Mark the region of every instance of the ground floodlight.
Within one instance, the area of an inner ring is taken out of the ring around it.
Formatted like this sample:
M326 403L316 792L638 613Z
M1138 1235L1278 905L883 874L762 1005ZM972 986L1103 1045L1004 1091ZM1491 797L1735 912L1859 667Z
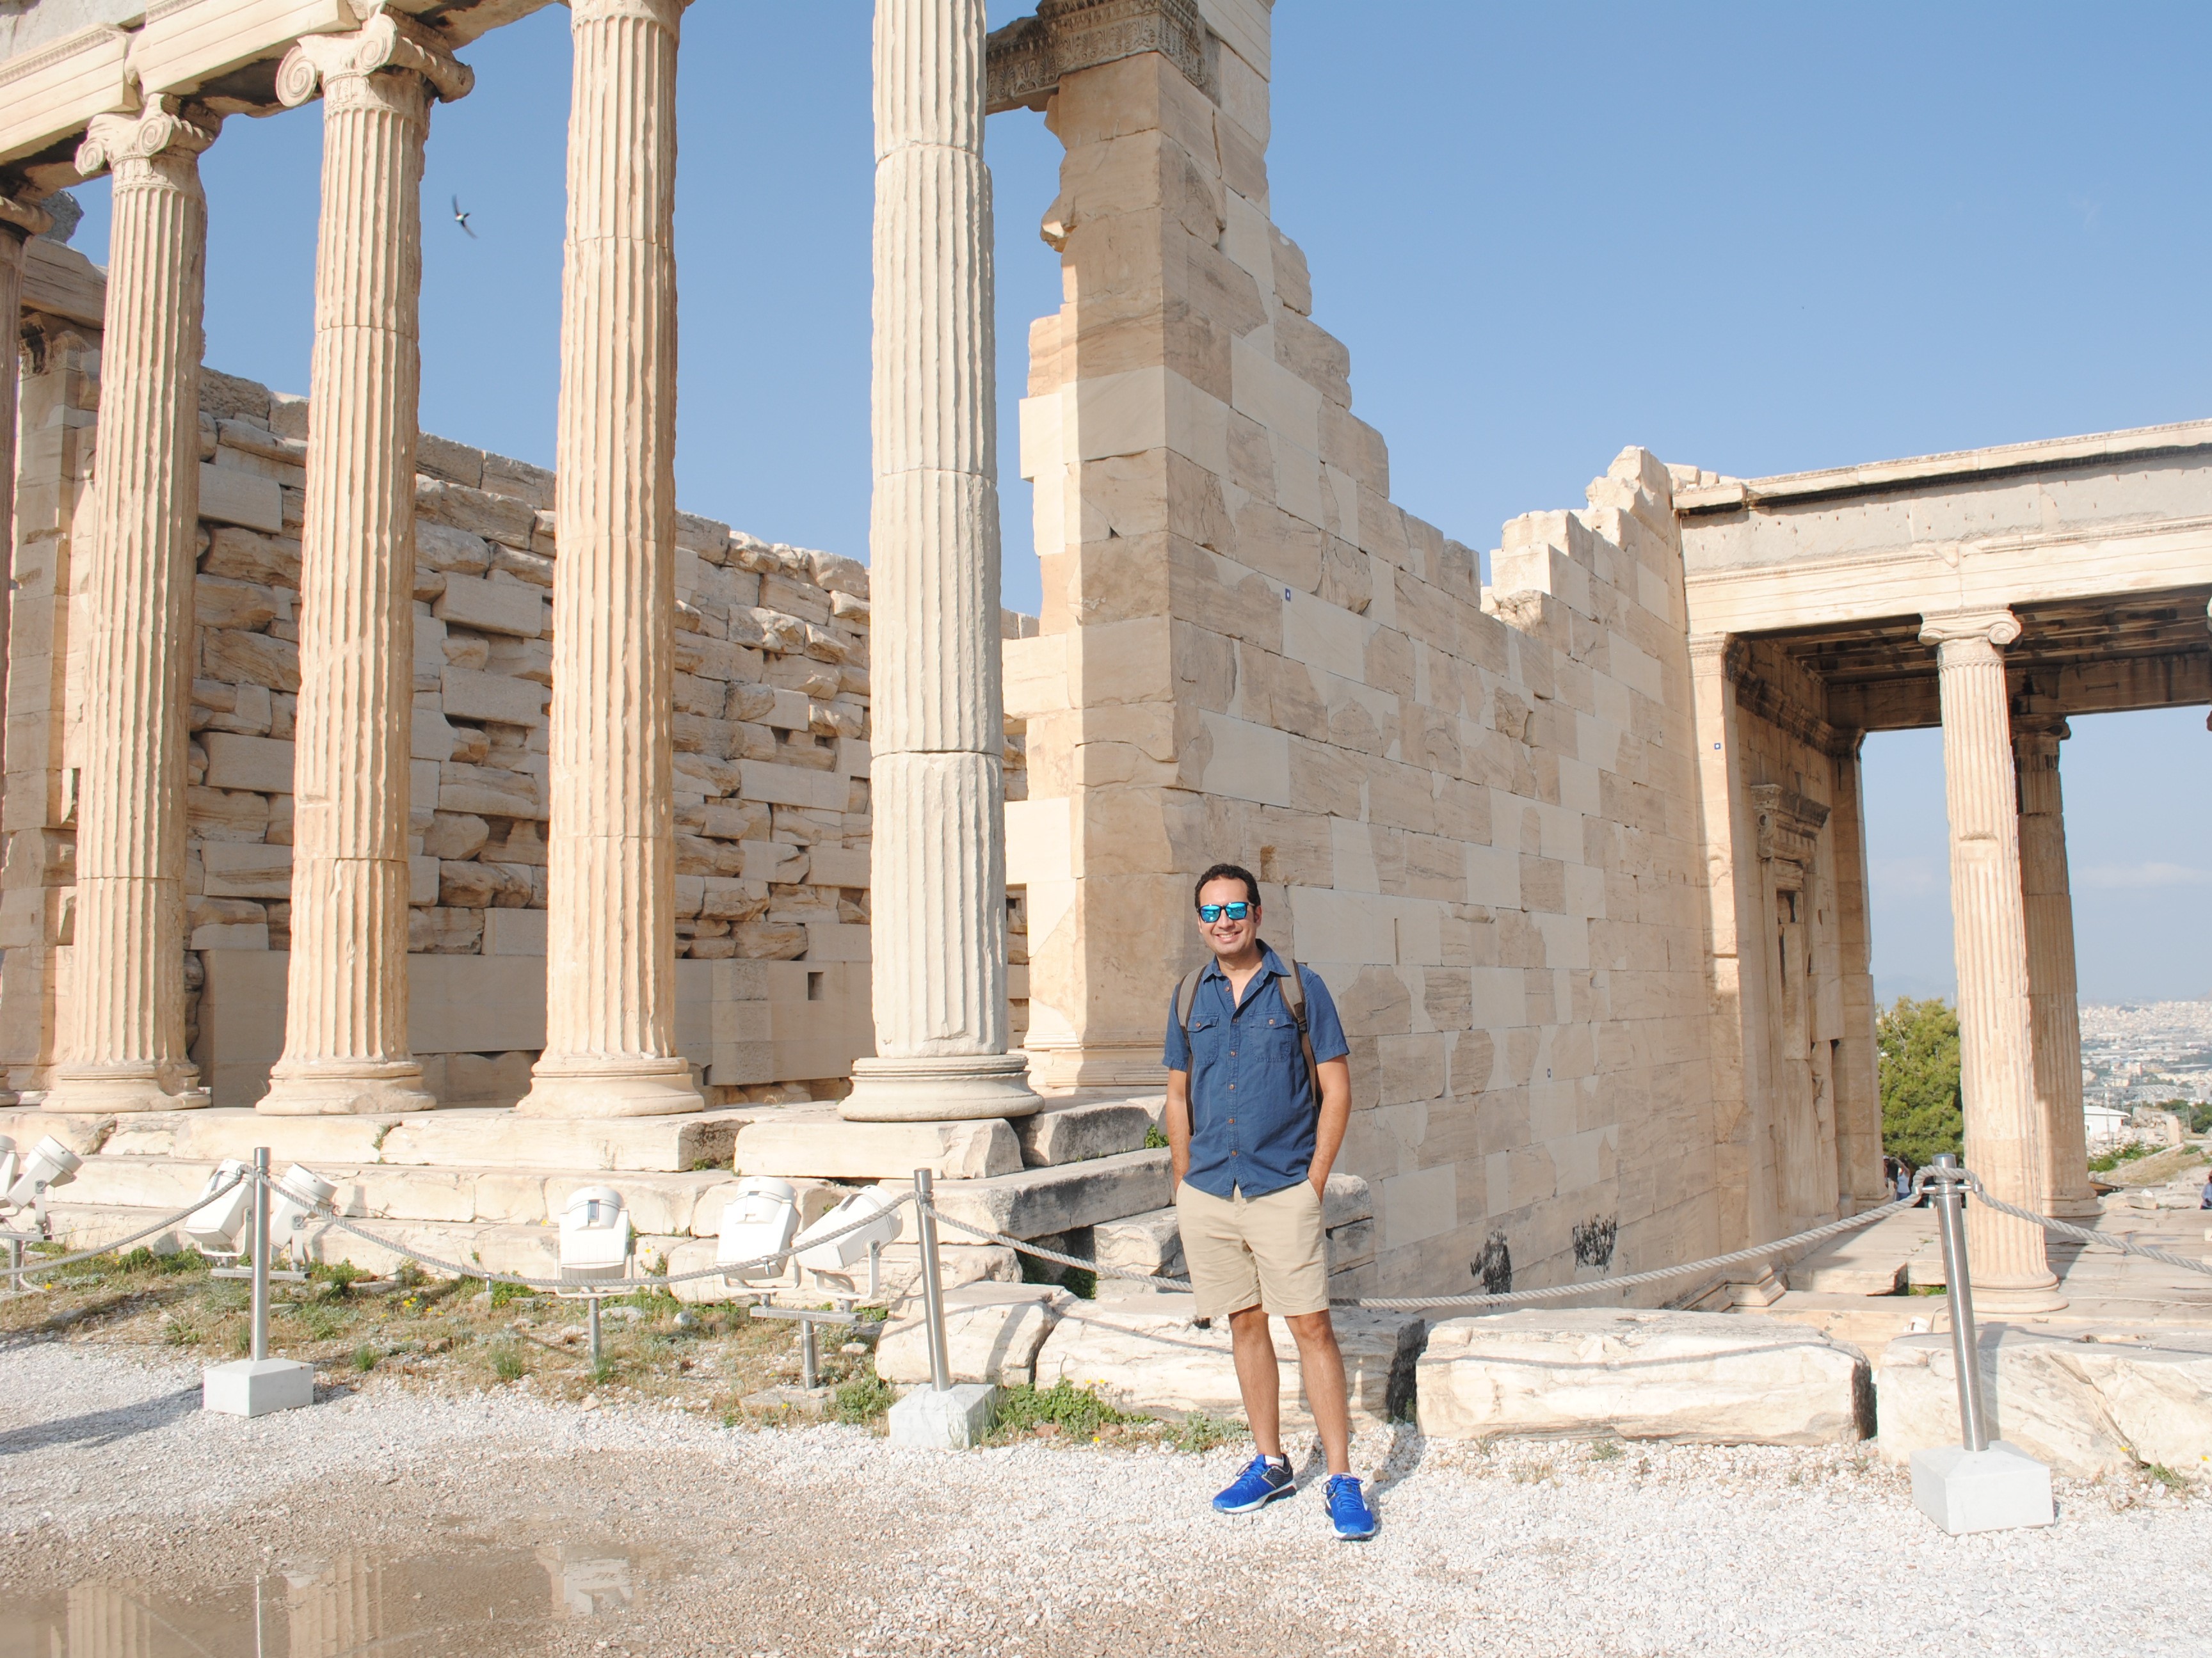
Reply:
M886 1244L899 1237L903 1225L899 1210L903 1193L877 1186L853 1193L807 1229L797 1240L799 1264L817 1272L842 1272L854 1264L867 1259L872 1247ZM873 1217L872 1223L831 1241L810 1246L808 1239L823 1236Z
M336 1186L301 1164L291 1165L270 1193L270 1245L272 1253L289 1248L298 1263L306 1262L307 1224L313 1215L330 1203L336 1194Z
M250 1215L252 1187L245 1163L237 1159L226 1159L218 1163L204 1184L202 1195L210 1199L185 1219L181 1229L186 1240L205 1254L234 1256L239 1254ZM218 1196L213 1196L225 1183L234 1180L236 1183Z
M560 1261L562 1278L587 1281L618 1279L626 1275L632 1248L633 1230L630 1215L619 1192L607 1186L579 1188L567 1199L560 1222Z
M3 1194L14 1185L18 1166L18 1157L14 1140L9 1137L0 1134L0 1194Z
M43 1136L26 1157L22 1157L6 1192L5 1206L16 1211L40 1206L47 1190L70 1183L82 1165L82 1159L55 1136Z
M716 1263L725 1266L757 1260L763 1257L779 1254L788 1248L799 1224L797 1191L788 1181L759 1175L741 1181L732 1200L724 1209L720 1225ZM726 1275L749 1284L779 1276L784 1264L781 1260Z

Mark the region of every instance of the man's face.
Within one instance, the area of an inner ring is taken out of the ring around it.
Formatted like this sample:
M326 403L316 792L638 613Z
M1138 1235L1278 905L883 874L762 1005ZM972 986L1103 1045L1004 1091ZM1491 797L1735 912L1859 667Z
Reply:
M1232 920L1225 907L1211 924L1200 915L1198 921L1201 933L1217 955L1233 957L1245 950L1256 938L1260 923L1260 904L1249 900L1248 912L1243 920ZM1225 877L1206 884L1199 895L1199 904L1227 906L1248 901L1248 891L1243 881Z

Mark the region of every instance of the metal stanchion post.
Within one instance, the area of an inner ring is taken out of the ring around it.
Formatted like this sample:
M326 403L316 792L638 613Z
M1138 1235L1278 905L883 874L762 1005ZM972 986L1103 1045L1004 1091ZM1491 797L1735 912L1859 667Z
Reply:
M933 1203L933 1184L931 1171L923 1168L915 1172L920 1253L933 1389L942 1393L952 1387L946 1336Z
M1965 1187L1958 1157L1947 1153L1935 1158L1932 1196L1937 1212L1945 1268L1963 1444L1969 1451L1984 1451L1989 1442L1984 1418L1963 1215Z
M255 1148L252 1154L254 1191L252 1198L252 1253L251 1359L256 1363L268 1358L271 1199L270 1185L270 1151L264 1146Z
M2012 1444L1990 1439L1984 1406L1963 1213L1969 1176L1954 1155L1944 1154L1922 1173L1938 1218L1948 1290L1952 1341L1963 1445L1914 1448L1909 1457L1915 1504L1951 1534L2049 1524L2055 1516L2048 1469Z

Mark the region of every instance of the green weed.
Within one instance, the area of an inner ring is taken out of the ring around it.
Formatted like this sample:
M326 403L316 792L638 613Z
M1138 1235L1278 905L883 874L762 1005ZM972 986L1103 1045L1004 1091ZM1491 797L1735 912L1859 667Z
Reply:
M509 1339L492 1344L489 1351L494 1374L503 1382L510 1382L519 1380L528 1371L519 1344Z
M1245 1424L1232 1418L1218 1417L1196 1411L1172 1426L1166 1436L1169 1443L1179 1451L1199 1455L1218 1446L1248 1436L1249 1430Z
M838 1387L833 1398L836 1420L851 1425L866 1425L884 1418L895 1398L891 1386L871 1372L856 1377Z
M2139 1463L2140 1471L2169 1491L2177 1494L2186 1493L2190 1487L2186 1478L2168 1466L2154 1462Z
M1143 1144L1144 1149L1164 1149L1170 1147L1171 1142L1158 1124L1149 1124Z
M1617 1440L1601 1440L1593 1442L1590 1448L1590 1460L1598 1462L1608 1462L1620 1460L1625 1455L1624 1446Z
M617 1361L611 1357L604 1357L589 1366L586 1376L593 1387L603 1385L615 1378L619 1371Z
M997 1424L1006 1433L1022 1433L1048 1424L1072 1437L1091 1438L1104 1426L1142 1421L1147 1418L1118 1411L1090 1389L1080 1388L1064 1379L1042 1391L1031 1384L1020 1384L1003 1391Z
M525 1286L502 1281L492 1284L490 1287L490 1305L495 1310L503 1308L515 1300L530 1298L533 1293Z
M173 1346L187 1346L198 1345L203 1339L200 1332L190 1323L179 1321L171 1323L163 1328L162 1339L167 1345Z
M365 1374L375 1369L380 1357L370 1344L363 1343L355 1348L349 1357L350 1367L356 1373Z

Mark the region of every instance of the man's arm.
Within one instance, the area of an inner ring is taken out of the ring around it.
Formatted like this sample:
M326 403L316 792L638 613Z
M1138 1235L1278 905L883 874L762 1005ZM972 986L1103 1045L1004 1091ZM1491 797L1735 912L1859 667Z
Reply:
M1190 1160L1192 1126L1188 1097L1189 1072L1182 1070L1170 1070L1167 1078L1166 1101L1164 1114L1164 1129L1170 1143L1173 1175L1170 1195L1185 1177Z
M1316 1068L1322 1095L1314 1156L1310 1169L1310 1177L1317 1192L1325 1196L1327 1179L1347 1130L1351 1102L1348 1058L1340 1058L1319 1062ZM1175 1095L1172 1072L1170 1081L1170 1119Z

